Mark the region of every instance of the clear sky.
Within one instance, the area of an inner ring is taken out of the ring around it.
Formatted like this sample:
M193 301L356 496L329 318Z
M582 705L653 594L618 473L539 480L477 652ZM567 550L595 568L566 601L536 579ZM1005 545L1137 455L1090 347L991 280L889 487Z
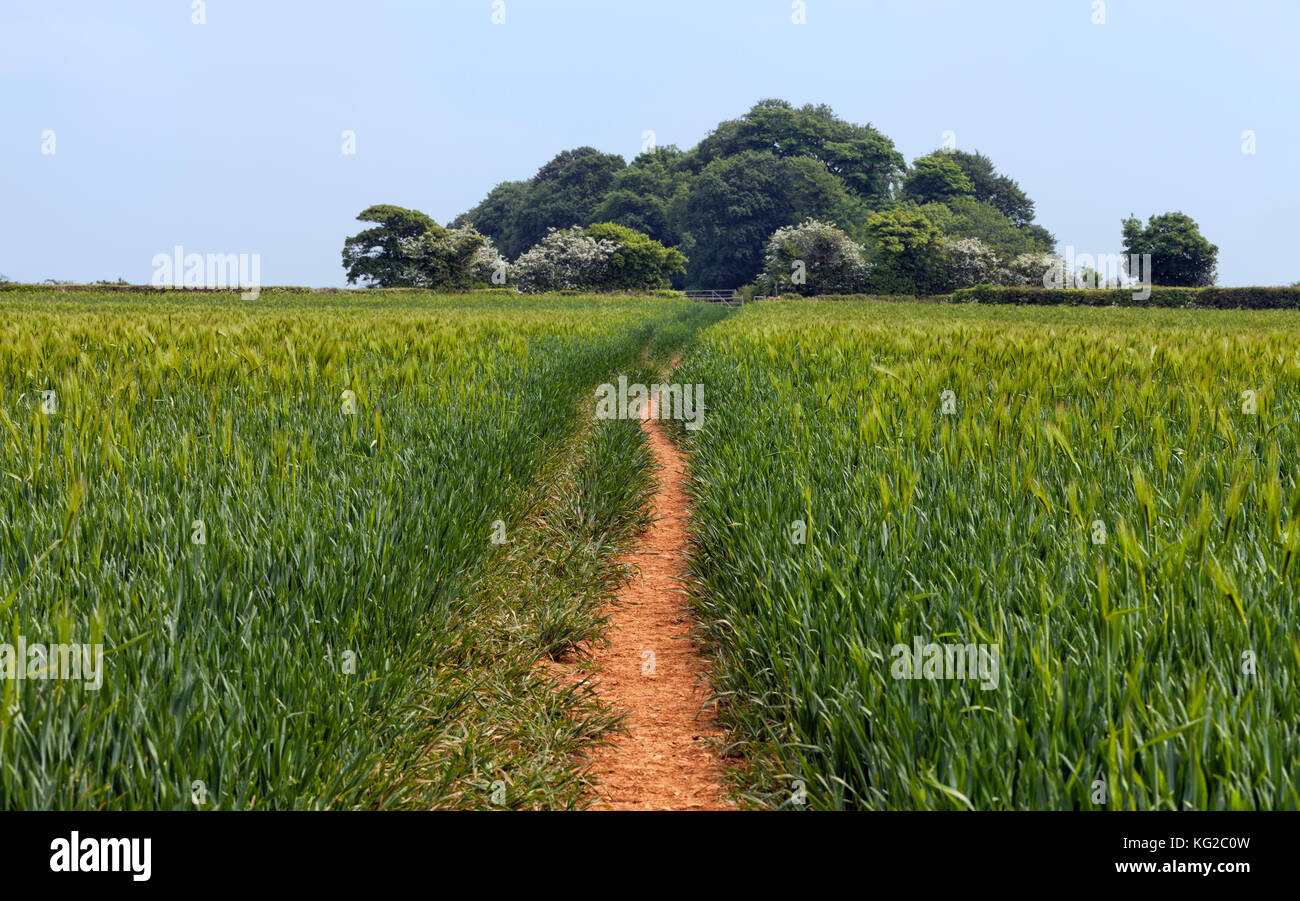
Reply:
M648 129L659 143L691 147L720 121L739 116L762 97L828 104L844 119L871 124L890 136L909 161L940 146L944 131L955 132L958 149L984 151L1036 201L1038 220L1079 253L1117 252L1121 217L1183 210L1219 248L1219 284L1288 284L1300 280L1296 221L1300 198L1300 2L1296 0L1105 0L1105 24L1095 24L1092 0L803 0L806 24L796 25L791 0L504 0L505 24L493 25L494 0L206 0L204 25L193 24L194 0L0 0L0 272L15 280L151 279L153 257L180 244L190 253L260 253L262 284L344 285L339 252L359 210L378 202L414 207L444 222L469 208L501 180L527 178L559 150L585 145L634 158ZM343 131L355 131L355 154L343 153ZM1243 131L1255 132L1256 153L1243 153Z

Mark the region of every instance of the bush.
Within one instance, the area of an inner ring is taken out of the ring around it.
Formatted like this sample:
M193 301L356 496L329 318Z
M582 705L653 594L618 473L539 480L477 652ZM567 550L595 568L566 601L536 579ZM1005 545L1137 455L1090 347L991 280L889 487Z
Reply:
M1053 253L1033 252L1019 254L1005 262L999 264L989 279L981 283L1007 286L1046 287L1045 281L1048 277L1048 273L1052 272L1052 280L1063 286L1065 277L1065 259Z
M771 293L793 293L803 295L830 293L852 293L863 289L871 272L871 265L866 261L863 249L833 224L809 218L800 224L777 229L768 240L762 276Z
M1093 290L1057 290L1034 286L1001 286L983 284L954 291L951 299L956 302L1038 305L1134 306L1211 308L1224 309L1300 309L1300 287L1252 287L1232 288L1210 287L1197 288L1156 286L1150 289L1150 297L1136 300L1134 287Z
M945 239L946 268L949 288L964 288L987 282L996 276L998 268L998 257L994 250L976 238Z
M606 263L603 284L603 289L633 291L663 289L669 289L673 275L685 275L687 259L677 248L670 248L636 230L613 223L600 223L588 227L584 232L590 238L612 241L618 245Z
M563 230L549 229L545 239L518 257L512 268L512 280L521 292L529 293L569 290L599 290L604 286L609 260L620 245L614 241L587 236L581 227L575 226Z
M947 284L946 261L946 246L944 237L924 215L915 209L897 208L873 214L867 219L866 232L873 244L875 267L867 288L871 293L890 294L927 294L943 290Z
M491 240L468 225L457 228L445 228L434 224L419 236L399 239L397 255L400 261L395 266L401 284L424 289L465 289L487 285L498 274L497 284L504 282L505 268L504 262Z

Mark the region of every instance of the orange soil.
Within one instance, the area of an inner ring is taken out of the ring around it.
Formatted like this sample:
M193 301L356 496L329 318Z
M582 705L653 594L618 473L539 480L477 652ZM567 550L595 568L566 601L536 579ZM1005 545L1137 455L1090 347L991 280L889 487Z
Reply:
M620 591L609 613L608 647L593 649L594 688L606 703L627 713L626 725L631 732L593 753L592 774L598 778L594 809L633 810L721 810L734 808L722 795L724 765L715 750L721 734L706 703L705 668L693 639L686 593L680 584L686 577L686 525L689 514L682 455L664 433L657 417L641 421L660 471L653 506L654 520L633 551L622 559L637 573Z

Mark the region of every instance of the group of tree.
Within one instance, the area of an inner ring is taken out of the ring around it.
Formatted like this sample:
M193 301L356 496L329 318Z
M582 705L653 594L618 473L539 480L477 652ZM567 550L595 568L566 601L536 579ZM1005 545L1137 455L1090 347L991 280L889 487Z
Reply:
M873 127L844 121L825 105L794 106L782 100L763 100L738 119L722 122L692 150L663 145L646 151L626 165L621 157L586 147L565 151L544 165L532 179L499 183L480 204L455 219L453 227L472 225L511 258L542 241L548 229L609 222L631 228L668 247L677 247L689 260L675 286L724 288L745 285L764 268L766 250L775 232L809 220L833 224L861 246L882 291L890 285L916 291L933 290L935 273L946 268L932 260L922 266L910 257L947 246L931 237L934 233L946 240L977 239L1004 258L1051 251L1056 239L1034 221L1034 203L1011 178L998 172L987 156L945 149L916 160L910 168L891 140ZM877 239L882 234L908 244L908 258L896 261ZM923 275L921 283L908 278L909 271Z
M763 268L754 287L765 294L799 293L805 295L867 293L896 294L935 294L980 284L1029 285L1041 283L1048 272L1063 270L1064 260L1051 253L1032 251L1001 257L994 249L977 238L951 238L944 235L920 211L909 209L895 209L872 214L865 227L874 252L831 223L811 219L776 231L767 242Z
M767 243L763 269L755 288L768 294L943 293L980 284L1013 286L1106 287L1105 275L1094 271L1068 272L1065 258L1035 248L1014 254L973 237L948 237L919 210L900 208L871 214L865 228L874 253L833 224L809 218L801 224L777 229ZM1163 286L1203 287L1214 284L1218 248L1205 239L1190 216L1177 212L1151 216L1145 229L1134 216L1122 221L1125 267L1136 257L1150 254L1150 268L1126 274Z
M1035 221L1034 201L984 154L944 148L907 163L890 139L869 125L847 123L825 105L794 106L782 100L763 100L738 119L722 122L694 148L655 147L630 162L587 146L564 151L541 167L531 179L498 183L480 203L444 227L416 211L374 206L358 217L379 226L347 240L343 255L350 283L454 287L483 283L512 284L524 290L544 290L548 284L599 289L667 287L733 288L761 279L807 293L829 293L833 284L878 293L936 294L975 283L1032 284L1055 262L1055 237ZM1177 278L1213 279L1213 260L1206 271L1203 256L1213 245L1192 249L1199 262L1184 261L1187 228L1168 213L1143 230L1135 219L1124 223L1125 247L1154 253L1157 284L1182 284ZM830 269L793 254L806 242L811 250L826 250L841 243Z
M521 255L513 266L513 284L524 292L573 289L613 291L631 291L669 287L671 278L684 272L686 258L675 248L667 248L640 232L614 223L599 223L583 229L577 226L561 230L551 228L539 243Z
M672 278L684 274L686 258L678 249L666 247L638 231L613 223L597 223L587 227L549 228L538 242L509 263L490 237L468 224L443 227L421 212L390 205L378 205L364 210L357 218L375 226L346 239L342 255L349 283L375 287L404 287L449 290L509 285L526 292L557 290L628 291L669 288Z

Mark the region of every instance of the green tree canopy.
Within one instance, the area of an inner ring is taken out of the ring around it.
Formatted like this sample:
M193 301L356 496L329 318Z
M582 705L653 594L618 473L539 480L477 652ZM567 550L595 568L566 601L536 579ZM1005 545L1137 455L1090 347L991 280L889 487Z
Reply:
M840 223L853 230L862 224L866 213L861 200L851 196L842 182L818 162L806 157L781 158L766 152L747 151L738 155L719 158L704 168L678 212L681 229L689 236L683 247L690 258L687 282L694 287L733 288L744 284L762 269L764 245L776 229L811 218Z
M723 122L696 147L697 165L705 166L718 159L749 152L767 152L780 157L807 157L818 161L839 178L871 208L880 208L890 200L892 191L904 171L905 161L890 139L869 125L858 125L842 120L826 105L807 105L797 108L783 100L768 99L759 102L740 119Z
M934 156L940 156L956 164L972 183L974 199L992 206L1004 215L1014 226L1023 227L1034 220L1034 203L1020 188L1015 181L995 170L991 159L977 151L973 153L952 150L935 152Z
M1055 238L1040 226L1016 227L1006 216L993 206L972 196L963 196L950 200L947 204L931 203L921 206L920 210L938 229L951 238L976 238L1003 256L1012 257L1023 253L1050 252L1055 245Z
M513 257L520 251L515 249L523 240L517 235L516 220L528 196L529 184L522 181L507 181L499 184L473 209L460 215L452 222L453 226L473 225L480 233L491 237L507 256Z
M659 241L671 242L675 233L670 221L668 205L664 200L654 196L636 193L630 190L620 189L609 193L593 215L598 221L618 224L646 234Z
M866 225L875 267L871 277L872 289L883 293L927 294L942 290L947 278L945 263L946 245L944 237L926 217L916 209L898 208L870 215Z
M867 214L900 206L923 206L933 225L953 240L976 238L1006 258L1053 248L1055 237L1033 222L1034 205L1014 181L996 170L982 153L940 152L918 159L910 171L891 140L871 126L844 121L825 105L795 106L781 99L762 100L738 118L721 122L696 147L685 151L670 145L647 150L625 165L622 157L583 147L557 154L528 181L500 182L481 203L455 220L456 226L471 223L512 260L543 240L548 228L567 229L609 222L643 233L666 247L678 246L688 257L686 283L692 286L726 288L743 284L759 270L767 240L775 230L811 218L834 223L854 240L863 241ZM570 236L562 239L574 248L587 246Z
M582 147L575 150L562 152L543 166L532 180L515 219L516 233L511 235L511 248L501 247L508 254L517 254L539 242L551 227L560 228L591 223L598 206L610 189L616 174L625 168L625 162L620 155L604 154L590 147Z
M974 185L957 164L941 153L915 159L912 171L908 174L903 184L903 196L919 205L936 202L946 203L960 197L974 195Z
M1213 285L1216 278L1218 248L1202 236L1196 223L1191 217L1180 211L1150 216L1147 225L1144 229L1139 219L1133 216L1122 221L1124 253L1128 255L1151 254L1151 279L1153 284L1163 286L1201 287Z
M682 240L669 216L670 205L676 195L687 190L693 176L685 164L686 154L674 146L664 146L642 153L626 168L616 174L609 192L593 215L596 221L617 223L639 231L664 244L677 244Z
M677 248L666 247L645 234L615 223L598 223L585 228L585 234L594 239L611 241L618 245L604 265L604 286L606 290L636 290L670 288L672 277L685 274L687 259Z
M368 208L357 216L358 221L376 223L376 227L367 229L345 240L342 257L349 285L359 281L366 287L410 287L412 283L407 272L408 261L402 251L401 242L405 239L418 238L431 228L437 226L435 221L421 212L392 205L376 205Z
M479 205L454 219L453 225L472 224L481 233L491 238L504 255L513 258L540 242L551 227L562 228L590 223L612 187L615 176L626 167L622 156L601 153L589 146L562 152L542 166L530 181L510 181L499 183Z

